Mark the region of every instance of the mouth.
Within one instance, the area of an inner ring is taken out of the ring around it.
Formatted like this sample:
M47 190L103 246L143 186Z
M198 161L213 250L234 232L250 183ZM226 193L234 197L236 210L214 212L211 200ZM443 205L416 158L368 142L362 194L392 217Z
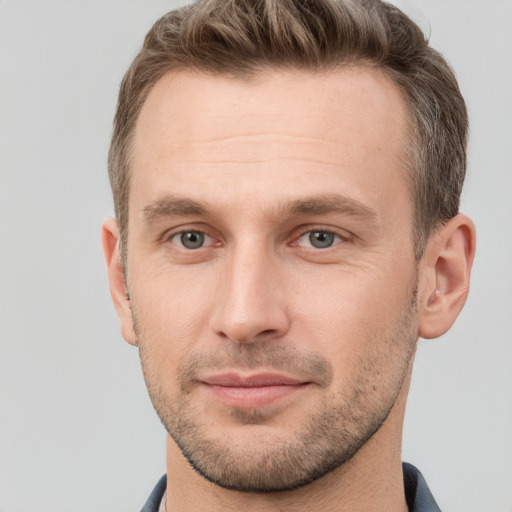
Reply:
M262 408L291 397L302 391L309 386L310 382L275 373L261 373L245 375L238 372L229 372L207 376L200 381L202 385L212 397L232 407L248 409Z

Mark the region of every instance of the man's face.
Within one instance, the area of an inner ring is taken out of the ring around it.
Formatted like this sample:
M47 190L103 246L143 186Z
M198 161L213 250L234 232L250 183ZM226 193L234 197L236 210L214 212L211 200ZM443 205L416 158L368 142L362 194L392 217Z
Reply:
M392 408L409 372L418 332L416 305L417 266L414 260L411 195L402 162L407 112L395 87L380 71L360 68L315 75L304 72L267 72L249 82L184 72L165 75L150 93L138 120L134 142L129 203L127 276L136 336L147 386L158 415L187 459L203 476L225 487L253 491L284 490L308 483L350 459L378 429Z

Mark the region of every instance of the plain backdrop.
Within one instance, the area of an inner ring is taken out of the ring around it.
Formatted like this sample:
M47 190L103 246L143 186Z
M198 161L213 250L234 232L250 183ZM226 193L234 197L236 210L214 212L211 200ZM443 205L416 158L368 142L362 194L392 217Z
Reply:
M170 0L0 0L0 512L137 512L164 469L165 434L150 404L139 368L137 351L122 340L110 298L100 246L100 223L113 212L106 171L106 155L119 82L153 20L179 4ZM469 172L461 209L477 222L478 248L469 302L452 331L438 340L420 342L405 426L404 458L420 467L443 510L451 512L512 512L512 1L412 0L399 3L431 36L432 45L443 52L456 71L471 114Z

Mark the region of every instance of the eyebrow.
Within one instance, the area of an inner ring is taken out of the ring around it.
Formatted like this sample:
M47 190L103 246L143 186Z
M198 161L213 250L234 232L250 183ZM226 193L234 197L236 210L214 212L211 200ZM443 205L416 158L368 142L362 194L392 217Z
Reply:
M330 214L346 215L371 220L377 218L377 212L373 209L356 200L343 195L335 194L328 194L287 201L272 212L272 216L279 217L285 216L290 217L310 216ZM214 216L214 212L207 204L185 197L169 195L147 204L141 211L147 223L160 218L191 215L202 216Z
M210 209L198 202L185 197L167 196L147 204L142 210L143 215L147 222L163 217L193 215L211 215Z
M335 194L330 195L323 195L302 199L289 201L284 204L284 211L287 215L292 216L319 215L332 213L337 214L364 218L369 220L377 217L377 212L368 206L358 201L343 195Z

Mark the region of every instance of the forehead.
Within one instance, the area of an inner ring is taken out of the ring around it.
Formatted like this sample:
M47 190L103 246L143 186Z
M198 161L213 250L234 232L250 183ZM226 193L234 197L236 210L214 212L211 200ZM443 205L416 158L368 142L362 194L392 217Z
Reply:
M300 195L305 187L321 187L308 193L324 193L333 186L350 187L350 194L362 200L382 197L383 187L407 187L403 165L407 117L405 104L395 84L380 70L367 67L354 67L323 73L300 71L270 71L258 74L248 81L187 71L168 73L155 84L142 109L136 125L133 145L130 196L138 210L143 207L141 196L154 199L163 193L217 195L222 186L225 193L218 200L229 200L229 190L236 188L237 196L250 198L259 193L273 201L279 199L279 194L289 196Z

